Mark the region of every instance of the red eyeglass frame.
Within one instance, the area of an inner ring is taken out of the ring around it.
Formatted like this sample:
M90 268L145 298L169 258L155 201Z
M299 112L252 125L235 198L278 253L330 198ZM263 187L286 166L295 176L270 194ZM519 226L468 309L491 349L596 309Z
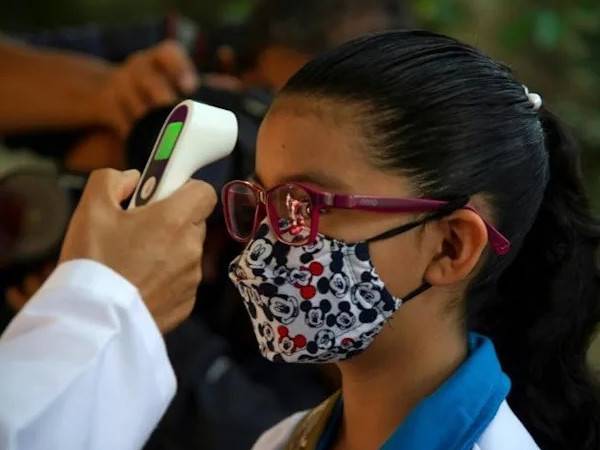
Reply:
M315 241L318 233L318 227L321 208L352 209L367 211L387 213L405 213L434 212L449 203L445 201L428 199L414 199L381 197L365 195L343 194L334 193L318 190L308 184L300 182L290 182L281 184L267 190L249 181L243 180L235 180L226 184L222 190L222 200L225 220L228 231L231 237L238 242L247 243L255 235L261 220L261 211L263 207L271 224L271 227L279 240L289 245L305 245ZM279 217L270 199L271 193L286 186L299 187L306 191L310 197L312 205L311 214L311 229L308 241L301 244L291 244L282 238L277 220ZM249 188L255 192L257 200L252 230L249 238L241 238L234 233L229 212L229 201L227 194L228 190L237 185L242 185ZM488 238L491 246L495 253L501 256L507 254L511 247L510 241L481 215L478 211L469 205L465 205L460 209L467 209L473 211L481 217L488 231Z

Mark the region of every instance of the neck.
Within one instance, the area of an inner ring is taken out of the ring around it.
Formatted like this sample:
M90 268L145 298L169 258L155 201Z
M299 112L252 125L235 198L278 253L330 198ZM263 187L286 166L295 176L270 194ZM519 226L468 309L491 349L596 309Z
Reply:
M341 425L337 449L354 450L354 449L371 450L379 449L421 400L432 393L457 369L467 356L467 342L465 334L459 330L435 329L401 324L402 308L368 349L362 354L346 362L339 364L342 375L342 390L344 402L343 420Z

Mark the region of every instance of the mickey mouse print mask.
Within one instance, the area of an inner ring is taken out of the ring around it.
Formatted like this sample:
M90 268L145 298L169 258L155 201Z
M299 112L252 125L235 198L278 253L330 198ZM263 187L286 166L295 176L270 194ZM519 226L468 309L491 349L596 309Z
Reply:
M333 362L347 359L367 348L382 329L385 323L404 301L389 294L370 260L368 242L349 244L319 234L312 245L297 247L280 243L265 220L259 228L254 238L240 255L230 265L230 277L240 292L251 319L260 350L263 356L272 361L315 363ZM429 287L424 285L405 298L411 298Z

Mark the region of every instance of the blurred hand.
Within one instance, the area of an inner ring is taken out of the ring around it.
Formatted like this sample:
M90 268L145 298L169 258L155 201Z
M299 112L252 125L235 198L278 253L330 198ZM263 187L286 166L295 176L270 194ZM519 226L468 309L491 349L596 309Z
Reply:
M90 179L72 219L63 245L60 262L80 258L93 259L120 273L138 288L149 310L162 332L170 331L192 312L197 287L202 277L201 264L206 227L204 222L216 205L216 194L211 186L203 182L192 180L166 199L131 210L123 210L120 204L133 193L139 177L139 171L121 172L109 169L92 172Z
M95 169L106 168L122 169L126 166L125 159L125 145L123 140L115 133L111 130L104 128L89 131L67 154L64 161L65 168L69 170L84 173L88 173Z
M178 100L181 94L192 94L198 86L198 78L192 61L186 54L183 48L176 41L164 41L151 48L134 53L121 65L114 68L106 80L102 89L98 91L90 106L98 116L98 122L110 127L121 137L126 136L134 122L152 108L168 105Z

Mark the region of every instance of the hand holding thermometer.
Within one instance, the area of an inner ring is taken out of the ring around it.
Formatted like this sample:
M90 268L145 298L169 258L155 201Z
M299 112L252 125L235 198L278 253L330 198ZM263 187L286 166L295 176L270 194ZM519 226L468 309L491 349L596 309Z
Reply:
M150 202L163 199L179 188L199 169L230 154L236 144L238 131L236 116L230 111L195 102L187 99L176 106L165 121L128 208L142 206Z

